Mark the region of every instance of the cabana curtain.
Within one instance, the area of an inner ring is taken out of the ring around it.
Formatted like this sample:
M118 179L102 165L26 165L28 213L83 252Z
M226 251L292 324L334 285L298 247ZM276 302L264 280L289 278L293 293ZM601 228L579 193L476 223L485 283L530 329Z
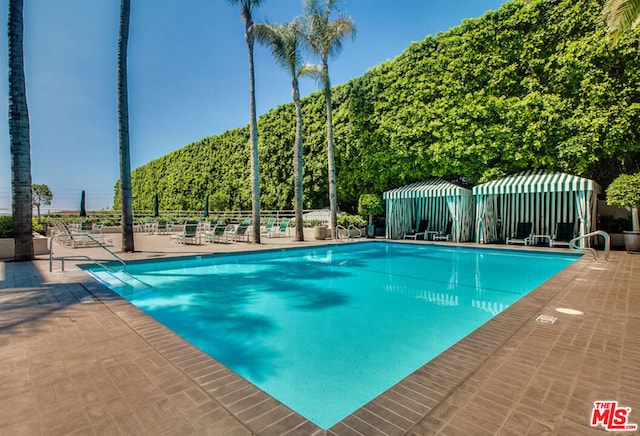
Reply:
M382 195L386 202L387 216L387 222L386 237L392 239L402 238L405 232L409 232L416 228L420 220L429 219L429 229L435 231L441 231L445 229L449 220L453 221L452 232L452 240L460 242L473 240L474 208L474 199L470 190L440 179L435 178L415 183L386 192Z
M594 181L563 173L536 170L519 173L474 187L473 192L477 202L478 229L475 242L486 243L502 240L515 231L518 222L533 222L533 233L543 235L553 235L558 222L574 222L581 236L596 229L592 217L596 214L597 197L600 187Z

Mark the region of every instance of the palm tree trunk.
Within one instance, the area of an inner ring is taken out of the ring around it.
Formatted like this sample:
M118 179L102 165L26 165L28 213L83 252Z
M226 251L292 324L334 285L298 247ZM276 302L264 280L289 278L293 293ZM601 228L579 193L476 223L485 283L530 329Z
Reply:
M251 33L251 27L253 23L249 17L246 26L245 37L248 48L250 87L250 148L252 195L252 211L253 233L253 239L254 243L261 244L260 236L261 232L260 225L260 190L259 167L258 142L257 119L256 113L255 94L254 60L253 51L254 39Z
M11 160L12 192L12 206L15 246L14 261L25 261L32 260L34 256L32 237L32 199L29 118L26 94L26 87L24 71L23 34L23 0L10 0L8 15L8 69L9 91L9 129Z
M334 237L337 225L337 200L336 177L335 159L334 144L332 126L332 115L331 92L331 87L328 72L328 68L325 64L324 70L325 78L325 92L327 124L327 145L328 167L329 189L329 199L330 209L329 226Z
M127 74L127 54L129 33L130 7L131 0L121 0L118 46L118 68L117 72L118 104L119 148L120 186L122 233L122 252L134 252L133 226L132 195L130 161L129 132Z
M299 90L298 80L294 76L293 83L293 98L296 115L296 126L294 152L294 172L295 230L295 241L304 241L303 216L303 145L302 126L303 122L302 113Z

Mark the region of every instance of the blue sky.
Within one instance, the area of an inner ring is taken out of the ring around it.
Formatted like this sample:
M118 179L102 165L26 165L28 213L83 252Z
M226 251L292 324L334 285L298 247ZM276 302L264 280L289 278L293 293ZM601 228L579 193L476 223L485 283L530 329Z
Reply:
M87 209L111 208L114 185L119 176L118 160L116 85L116 54L119 8L119 0L25 0L25 63L31 134L32 179L36 183L49 185L54 195L53 204L42 210L78 209L82 189L86 191ZM239 8L224 0L132 0L132 10L129 49L129 94L131 165L135 168L195 141L247 124L249 104L247 54ZM498 9L506 0L406 0L399 2L384 0L345 0L340 7L356 22L357 34L354 40L346 42L343 52L329 64L332 84L341 84L361 75L374 66L398 56L410 43L441 32L461 23L463 19L482 16L486 11ZM291 100L290 81L286 72L275 65L266 48L257 46L255 53L257 115ZM9 212L11 207L10 160L7 115L7 79L0 88L0 97L4 102L3 121L0 125L0 214ZM285 22L302 13L302 0L266 0L254 14L254 21ZM5 29L0 47L0 75L7 78L7 42ZM302 96L317 90L316 84L308 78L301 83ZM7 0L1 0L0 22L7 23Z

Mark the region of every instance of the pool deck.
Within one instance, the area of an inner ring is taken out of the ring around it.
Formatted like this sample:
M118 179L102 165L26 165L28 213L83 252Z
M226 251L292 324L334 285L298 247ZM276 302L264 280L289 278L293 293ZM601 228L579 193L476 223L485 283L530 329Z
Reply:
M0 434L13 435L315 435L495 435L570 435L609 434L601 427L590 427L594 401L617 400L619 407L630 407L629 423L640 423L640 256L614 251L609 262L592 260L586 255L396 385L330 429L322 430L212 359L79 270L73 261L65 262L65 273L57 260L51 273L46 255L27 263L0 262ZM264 239L261 246L244 243L184 246L169 242L168 236L136 234L136 254L121 254L126 260L321 244L325 241L294 242L290 238ZM95 249L66 249L54 244L55 256L85 254L107 260L106 252ZM536 321L540 314L557 318L553 324ZM578 315L558 312L557 307L578 310ZM118 250L120 235L113 235Z

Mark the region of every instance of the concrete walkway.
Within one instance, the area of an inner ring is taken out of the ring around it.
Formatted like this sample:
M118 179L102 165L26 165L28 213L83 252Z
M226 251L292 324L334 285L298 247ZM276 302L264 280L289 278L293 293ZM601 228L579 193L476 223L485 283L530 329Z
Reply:
M592 429L590 422L594 401L613 400L630 409L629 422L640 423L640 257L616 251L611 262L595 262L585 256L411 375L325 432L186 342L66 261L64 274L58 260L50 273L47 257L28 263L0 263L0 434L15 435L111 434L118 435L161 435L310 434L365 435L555 434L562 435L606 434L601 426ZM186 246L170 243L167 236L136 235L137 253L122 256L131 259L255 249L269 249L325 243L321 241L298 243L288 238L268 239L261 247L245 243ZM108 259L108 254L97 249L70 250L54 245L54 256L83 254ZM536 321L540 314L557 318L552 325ZM556 311L562 307L583 312L576 315Z

